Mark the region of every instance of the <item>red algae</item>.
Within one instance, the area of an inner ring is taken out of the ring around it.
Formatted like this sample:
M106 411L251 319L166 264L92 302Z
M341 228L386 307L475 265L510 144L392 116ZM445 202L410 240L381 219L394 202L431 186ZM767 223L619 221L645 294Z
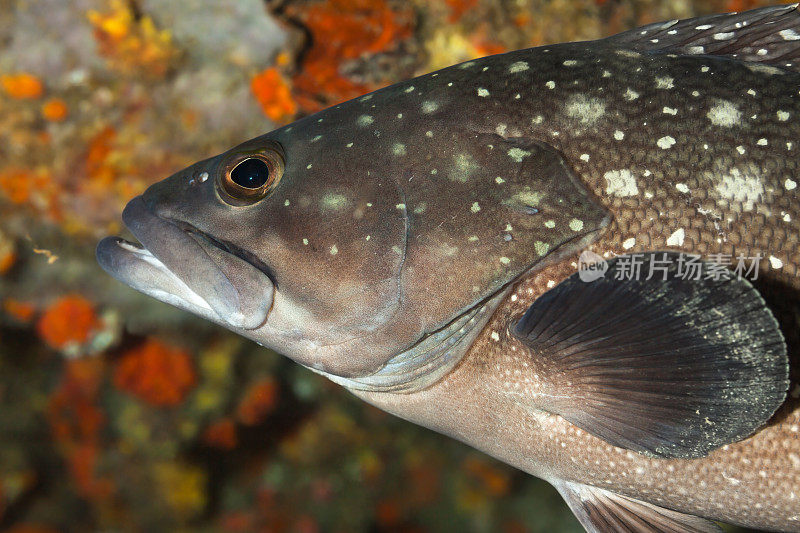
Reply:
M160 407L171 407L180 404L196 383L196 373L189 354L184 350L170 346L152 338L123 354L115 369L113 380L116 387L131 394L152 405Z
M267 378L250 386L245 393L243 399L239 404L236 411L236 417L239 422L245 425L251 426L261 423L274 408L276 404L278 396L278 385L275 380L271 378Z
M224 418L207 427L202 436L202 440L209 446L223 450L233 450L237 445L238 441L235 421L229 418Z
M356 82L342 75L341 68L343 63L368 55L384 52L397 47L399 42L411 36L412 30L413 12L408 8L395 9L385 0L331 0L327 2L318 2L302 8L293 7L290 3L287 9L288 14L302 21L311 33L313 45L305 54L301 67L293 78L295 99L305 112L314 112L331 105L353 98L377 88L374 83Z
M103 373L104 364L101 359L93 358L68 360L60 384L50 396L47 413L52 434L62 452L66 456L68 471L79 492L87 498L100 498L108 496L113 489L109 480L98 478L95 473L101 445L100 432L105 423L105 415L95 403Z
M20 322L26 323L31 321L35 313L36 309L35 305L31 302L28 302L11 298L6 298L3 302L3 311L8 315Z
M91 335L99 326L99 321L92 304L82 296L76 294L61 297L49 306L37 323L37 330L40 336L47 344L56 349L63 349L72 344L80 345L88 341Z

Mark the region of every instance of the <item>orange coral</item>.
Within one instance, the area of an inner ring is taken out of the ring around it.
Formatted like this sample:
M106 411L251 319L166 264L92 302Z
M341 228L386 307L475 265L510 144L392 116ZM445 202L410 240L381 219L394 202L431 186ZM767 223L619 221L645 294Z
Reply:
M225 418L208 426L204 432L202 438L204 442L210 446L224 450L230 450L236 447L237 443L237 436L235 423L230 418Z
M115 169L109 164L108 160L113 148L113 143L117 134L115 129L111 127L105 127L90 140L86 157L87 173L90 179L97 182L102 186L110 185L116 173Z
M479 0L444 0L450 9L450 14L448 18L450 23L456 22L467 12L475 8Z
M313 4L309 7L295 7L290 3L286 13L303 21L313 35L313 45L305 56L300 70L293 78L295 99L306 112L313 112L336 103L353 98L376 88L371 84L355 82L341 75L340 66L343 61L353 60L365 54L374 54L387 51L411 34L413 13L410 9L396 10L391 8L386 0L332 0Z
M20 99L36 99L41 97L44 92L44 88L40 79L33 75L28 73L20 73L0 76L0 83L5 91L11 98Z
M68 108L66 102L60 98L53 98L46 101L42 106L42 114L45 119L52 122L60 122L66 119L68 112Z
M13 266L16 262L17 256L13 249L9 250L0 249L0 275L7 273Z
M251 90L259 103L265 115L275 122L283 123L291 119L297 111L297 105L294 101L288 84L277 68L272 67L265 70L255 76L251 81Z
M92 359L77 359L68 361L60 385L50 397L48 407L48 420L54 437L66 455L70 474L79 490L83 495L90 498L107 496L111 492L112 487L109 480L101 479L94 474L100 446L100 432L106 420L101 410L94 404L103 374L103 363L101 359Z
M87 17L94 28L94 34L99 46L100 53L107 58L111 67L123 73L142 73L148 76L158 78L165 75L178 55L178 51L173 46L170 31L158 30L150 17L146 16L136 17L130 4L122 0L109 0L109 8L107 12L89 11Z
M32 319L35 312L35 307L33 303L18 300L10 298L6 298L3 303L3 310L9 315L21 322L28 322Z
M274 379L267 378L249 387L238 407L236 413L237 420L245 425L256 425L263 421L275 406L278 395L278 386Z
M88 341L93 331L99 327L99 321L92 304L80 295L67 295L57 300L47 308L37 324L37 331L47 344L57 349L62 349L73 344L79 345Z
M130 350L123 355L115 370L114 383L120 389L126 391L155 406L174 406L182 402L186 395L196 385L196 373L189 354L184 350L166 345L156 339L149 339L142 344Z

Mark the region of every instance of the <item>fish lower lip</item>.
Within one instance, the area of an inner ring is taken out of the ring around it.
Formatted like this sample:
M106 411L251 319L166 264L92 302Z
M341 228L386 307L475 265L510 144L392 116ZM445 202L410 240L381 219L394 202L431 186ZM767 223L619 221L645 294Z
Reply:
M230 327L242 329L255 329L263 324L272 305L274 286L271 280L260 267L222 247L214 238L189 225L160 217L149 210L140 196L130 201L123 213L123 220L134 235L141 242L142 246L113 237L106 238L98 244L97 258L102 267L114 277L140 291L178 307L183 308Z

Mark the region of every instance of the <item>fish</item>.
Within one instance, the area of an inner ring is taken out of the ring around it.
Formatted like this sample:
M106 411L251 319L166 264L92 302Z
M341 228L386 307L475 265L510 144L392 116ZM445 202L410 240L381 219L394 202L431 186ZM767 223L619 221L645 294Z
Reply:
M800 14L795 4L653 24L598 40L544 46L472 60L381 89L298 120L189 167L157 183L129 202L121 217L139 243L109 235L98 244L96 256L103 269L130 287L218 324L290 358L389 413L454 438L554 485L587 531L719 531L716 521L769 530L800 531L800 296L800 206L797 187L800 144Z

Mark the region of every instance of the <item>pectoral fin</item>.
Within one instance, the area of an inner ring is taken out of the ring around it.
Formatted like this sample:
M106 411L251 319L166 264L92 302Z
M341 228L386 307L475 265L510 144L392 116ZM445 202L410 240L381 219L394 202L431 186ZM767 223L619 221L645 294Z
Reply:
M557 480L554 485L588 533L634 532L645 533L660 533L664 532L681 533L718 533L722 530L713 522L696 516L684 514L597 488L586 485Z
M745 438L765 423L784 401L788 385L788 362L784 340L774 317L756 290L746 280L720 277L685 279L681 276L682 254L662 252L617 257L609 262L609 269L602 278L584 283L577 273L537 299L512 331L529 348L546 381L541 408L560 415L576 425L614 445L657 457L688 458L704 456L715 448ZM632 262L639 264L639 276L626 276Z

